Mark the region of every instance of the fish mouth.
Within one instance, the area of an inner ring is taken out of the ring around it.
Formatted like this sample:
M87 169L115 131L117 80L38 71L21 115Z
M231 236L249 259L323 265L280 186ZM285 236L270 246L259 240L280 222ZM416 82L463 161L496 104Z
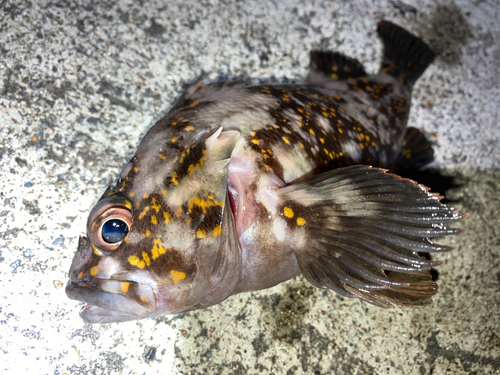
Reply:
M148 317L154 314L156 310L156 301L153 290L151 286L131 281L125 281L106 279L93 279L91 287L87 282L81 281L71 281L67 284L65 292L70 299L77 300L86 303L80 312L81 318L88 323L104 323L121 322L140 319Z

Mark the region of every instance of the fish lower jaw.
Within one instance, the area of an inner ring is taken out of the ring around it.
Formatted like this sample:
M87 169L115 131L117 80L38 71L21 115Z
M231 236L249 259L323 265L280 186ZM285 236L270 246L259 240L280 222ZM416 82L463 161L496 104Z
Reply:
M66 293L69 298L85 303L80 313L83 320L89 323L104 323L119 322L139 319L154 315L157 308L156 300L153 289L149 285L136 283L131 281L121 281L105 279L92 279L92 286L83 281L70 281L66 287Z

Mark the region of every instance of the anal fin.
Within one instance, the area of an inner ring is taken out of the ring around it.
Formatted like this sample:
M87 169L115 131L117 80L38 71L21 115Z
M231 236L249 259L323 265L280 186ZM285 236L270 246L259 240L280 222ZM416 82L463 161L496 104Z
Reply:
M451 228L446 225L467 216L455 213L453 208L447 207L439 202L440 197L414 182L369 166L351 166L324 173L279 190L281 209L289 227L302 232L307 245L294 247L294 252L303 275L316 287L331 289L345 296L360 298L380 307L403 306L417 306L429 303L431 298L437 291L437 284L431 279L430 270L443 262L424 259L419 253L450 251L451 247L431 243L431 238L460 233L460 229Z
M415 169L419 169L430 163L434 160L434 151L432 147L432 144L419 129L412 127L408 127L404 137L402 150L394 162L392 171L397 173L402 170Z

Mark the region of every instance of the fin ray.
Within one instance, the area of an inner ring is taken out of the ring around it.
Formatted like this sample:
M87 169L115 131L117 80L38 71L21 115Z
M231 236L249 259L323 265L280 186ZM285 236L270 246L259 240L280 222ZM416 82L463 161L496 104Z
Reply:
M387 307L394 305L412 306L425 304L437 292L437 285L431 280L430 269L443 263L426 259L420 253L450 251L452 247L435 244L429 239L461 232L461 229L448 227L445 223L455 222L465 217L439 202L440 197L414 182L369 166L354 166L333 170L280 189L278 193L284 209L288 209L286 217L287 224L297 230L302 230L308 240L306 245L293 247L302 274L314 285L323 288L329 288L343 295L360 298L378 306ZM302 218L300 228L296 224L296 217Z

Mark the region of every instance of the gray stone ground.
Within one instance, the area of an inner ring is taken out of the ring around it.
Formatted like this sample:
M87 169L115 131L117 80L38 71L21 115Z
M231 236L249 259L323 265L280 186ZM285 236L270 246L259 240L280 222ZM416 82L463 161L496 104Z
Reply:
M287 374L500 374L500 148L499 144L500 68L500 4L496 1L312 1L182 1L135 2L9 1L0 1L0 351L0 372L7 374L247 374L262 373ZM468 232L445 240L459 248L439 257L446 262L439 270L440 292L430 307L414 310L384 310L313 288L300 277L265 291L238 295L217 306L179 316L100 326L85 325L78 316L79 304L66 298L64 291L69 266L92 205L133 152L142 133L177 96L184 85L204 72L211 76L301 78L307 71L309 49L318 48L338 50L363 62L369 72L376 72L382 52L374 30L378 19L389 19L422 36L440 55L416 85L410 124L425 130L436 145L436 169L431 185L442 193L450 184L445 176L455 176L455 186L447 192L447 198L471 216L461 224Z

